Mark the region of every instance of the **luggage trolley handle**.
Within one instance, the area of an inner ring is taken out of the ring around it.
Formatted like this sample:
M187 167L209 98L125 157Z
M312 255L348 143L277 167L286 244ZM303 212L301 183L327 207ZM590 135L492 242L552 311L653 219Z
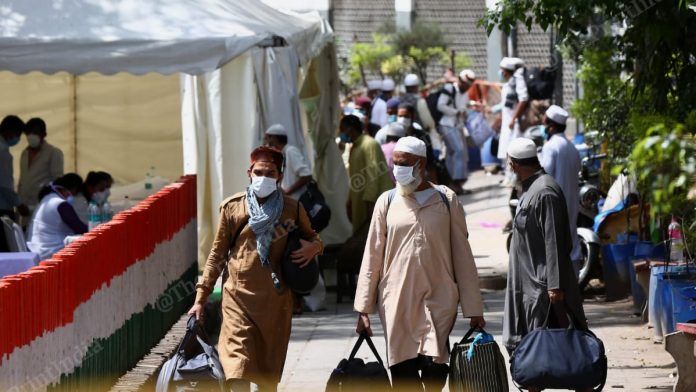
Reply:
M379 364L383 366L383 362L375 346L371 339L366 332L361 332L359 337L348 359L351 360L356 356L357 352L361 346L363 341L366 341L373 354L374 354Z

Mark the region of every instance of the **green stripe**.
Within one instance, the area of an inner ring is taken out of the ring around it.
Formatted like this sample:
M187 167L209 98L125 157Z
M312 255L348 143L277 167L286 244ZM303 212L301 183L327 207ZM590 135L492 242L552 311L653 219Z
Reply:
M48 391L87 391L108 390L117 380L121 376L134 367L139 360L147 353L164 337L171 327L192 305L195 298L195 285L198 275L197 263L194 263L181 277L170 284L167 289L159 298L155 305L147 305L143 311L132 315L117 331L107 338L97 339L91 344L80 366L71 374L61 374L60 384L49 387Z

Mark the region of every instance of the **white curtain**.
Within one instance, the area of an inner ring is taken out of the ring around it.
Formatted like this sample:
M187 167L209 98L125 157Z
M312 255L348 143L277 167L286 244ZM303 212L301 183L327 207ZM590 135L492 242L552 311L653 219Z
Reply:
M199 263L203 263L211 246L219 217L219 206L225 198L243 190L248 182L246 171L249 166L249 153L258 142L257 127L257 104L253 65L250 53L246 53L216 71L197 76L183 75L181 81L181 116L183 132L184 154L184 169L186 173L197 173L198 189Z

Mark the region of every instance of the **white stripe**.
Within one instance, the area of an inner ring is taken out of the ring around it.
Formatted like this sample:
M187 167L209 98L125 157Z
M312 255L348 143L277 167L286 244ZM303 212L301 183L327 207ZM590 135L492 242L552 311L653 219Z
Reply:
M168 241L158 244L150 256L132 265L122 274L112 279L109 286L105 284L86 301L75 310L73 323L58 328L36 339L29 344L13 351L0 367L0 390L28 391L35 390L45 390L46 386L59 381L60 375L72 373L81 363L90 344L96 339L109 337L134 314L141 312L149 304L153 305L157 299L173 281L177 279L196 262L197 253L196 220L194 219Z

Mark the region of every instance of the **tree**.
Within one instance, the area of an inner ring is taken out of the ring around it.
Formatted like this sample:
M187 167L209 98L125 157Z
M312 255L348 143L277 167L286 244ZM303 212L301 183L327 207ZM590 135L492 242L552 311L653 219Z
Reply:
M610 38L616 51L620 54L620 66L630 73L630 81L633 85L633 98L643 95L652 101L653 108L658 111L670 111L681 120L696 106L696 62L692 61L696 54L696 40L684 38L696 36L696 12L692 6L693 0L638 0L626 2L611 0L500 0L497 8L488 11L480 22L490 33L495 25L507 33L520 22L529 29L536 23L544 30L555 28L565 47L570 49L577 58L585 49L593 47L604 34L605 23L626 24L625 31Z
M358 75L363 85L366 85L366 73L383 76L382 69L382 63L394 55L394 51L388 40L388 36L383 34L375 33L373 36L373 42L369 43L354 43L351 50L351 57L350 61L353 72L350 80L354 82Z
M399 31L394 35L393 42L394 48L397 53L411 60L415 71L423 83L427 83L427 68L434 63L449 63L449 58L446 51L446 44L442 31L435 25L420 22L416 22L410 30L403 30Z

